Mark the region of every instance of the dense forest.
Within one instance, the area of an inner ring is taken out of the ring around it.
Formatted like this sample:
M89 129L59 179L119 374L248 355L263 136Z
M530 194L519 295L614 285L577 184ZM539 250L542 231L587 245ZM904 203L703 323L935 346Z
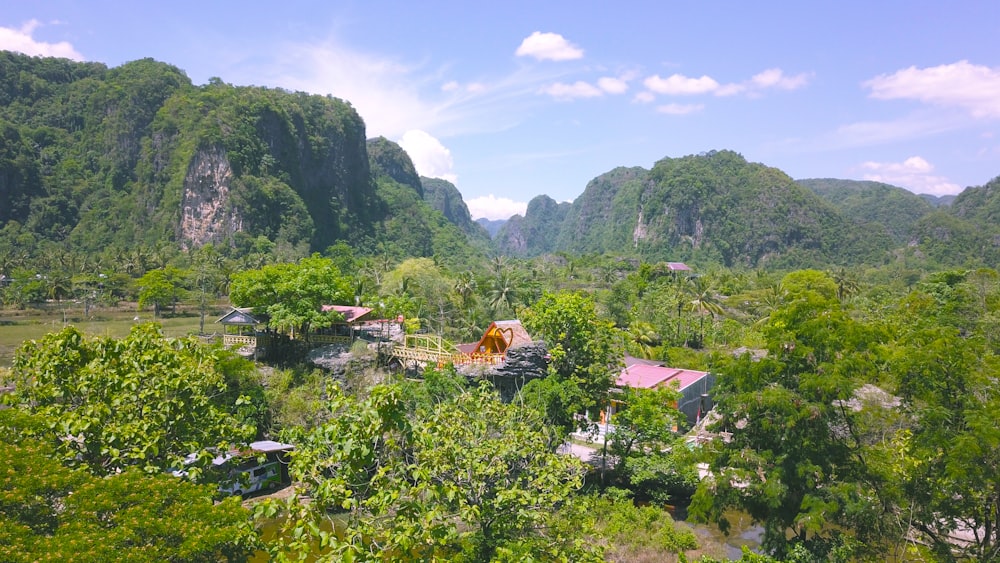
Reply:
M640 561L1000 561L1000 306L998 178L943 202L883 184L830 179L800 180L726 150L657 161L652 168L617 168L594 178L571 204L540 195L491 236L448 181L420 177L405 150L385 138L366 139L363 121L347 100L229 84L217 78L200 87L171 65L143 59L117 67L0 53L0 301L0 332L56 308L63 321L44 337L19 343L8 366L1 367L0 561L234 561L257 560ZM394 343L361 341L318 355L307 335L343 321L325 305L365 306L376 319L399 319L401 332L450 344L476 342L493 320L519 319L542 358L533 376L507 381L501 373L431 363L402 369L386 352ZM210 468L216 456L264 438L293 444L287 495L246 500L223 498ZM712 372L711 413L690 424L674 387L640 389L615 384L627 360ZM232 305L265 317L272 344L253 360L221 346L206 323ZM122 310L163 320L199 314L202 324L186 338L168 338L158 323L131 323L127 336L101 331L101 317ZM736 556L671 514L667 507L682 507L685 520L725 532L756 525L761 542ZM588 460L563 453L589 436L603 437Z

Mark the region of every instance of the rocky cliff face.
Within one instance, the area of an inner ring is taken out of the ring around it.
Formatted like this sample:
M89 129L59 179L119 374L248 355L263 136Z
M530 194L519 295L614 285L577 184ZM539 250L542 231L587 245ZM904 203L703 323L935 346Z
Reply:
M448 221L459 228L467 235L475 239L486 240L490 237L484 227L472 219L468 208L456 186L450 182L437 178L420 177L423 186L424 200L434 209L441 212Z
M237 212L233 209L229 199L230 183L232 179L232 169L224 150L219 147L210 147L197 152L191 162L184 180L181 207L182 211L178 234L178 238L183 248L199 247L208 243L217 244L229 239L237 232L242 231L242 222Z
M494 239L494 244L501 253L514 255L533 256L552 252L557 249L557 241L560 229L570 209L570 203L558 203L547 195L541 195L534 198L529 202L524 216L516 215L512 217L502 226Z
M577 252L618 252L629 249L652 234L647 229L644 219L642 194L648 190L648 171L640 167L619 167L597 177L590 181L583 192L573 203L559 232L557 248L564 251Z
M400 184L410 187L417 192L420 197L424 197L424 190L422 182L409 155L397 143L390 141L384 137L378 137L367 140L366 144L372 171L376 176L383 175L388 177Z

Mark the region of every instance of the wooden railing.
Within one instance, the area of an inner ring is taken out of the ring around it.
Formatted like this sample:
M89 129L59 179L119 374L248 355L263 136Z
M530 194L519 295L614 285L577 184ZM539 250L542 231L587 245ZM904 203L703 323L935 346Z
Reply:
M486 365L497 366L503 364L505 360L505 356L501 354L479 353L470 355L462 354L458 357L454 358L452 363L456 365Z
M233 335L225 334L223 337L223 343L225 347L242 346L248 345L253 346L257 346L257 339L255 336L247 335Z
M395 345L392 350L392 355L401 360L416 361L428 363L462 365L486 365L495 366L500 365L505 361L505 357L500 354L484 353L466 354L460 351L452 344L435 335L406 335L403 345Z

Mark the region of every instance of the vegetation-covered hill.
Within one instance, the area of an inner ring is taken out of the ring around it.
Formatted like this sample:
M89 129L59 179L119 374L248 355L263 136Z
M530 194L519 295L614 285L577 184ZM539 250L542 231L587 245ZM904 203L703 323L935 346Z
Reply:
M507 219L501 219L493 220L485 218L479 218L474 220L485 228L491 237L496 236L502 226L506 223Z
M370 224L381 219L384 211L369 172L363 121L349 104L339 99L268 89L230 86L217 79L197 88L178 68L146 58L111 69L98 64L32 57L6 52L0 54L0 74L3 78L0 130L6 142L0 152L0 202L3 239L26 246L55 242L86 253L170 241L181 246L199 246L208 242L238 245L261 235L280 245L301 249L322 249L338 240L361 241Z
M346 241L359 255L436 256L458 261L492 252L522 257L557 252L576 254L607 253L656 260L681 260L736 266L800 267L883 262L894 252L945 265L993 265L1000 205L995 194L998 180L959 195L951 205L884 184L824 179L795 182L779 170L748 161L731 150L661 160L651 169L619 167L595 178L571 205L540 195L531 201L525 214L505 222L491 243L483 227L472 220L457 188L446 181L421 177L400 145L383 138L366 141L364 123L348 101L275 89L231 86L218 79L197 87L178 68L146 58L116 67L0 52L0 248L9 249L0 257L24 265L24 257L71 252L115 261L137 248L195 248L211 243L229 257L267 252L289 260Z
M902 188L878 182L835 179L803 179L796 182L809 189L835 206L849 219L862 228L877 230L884 228L897 244L907 243L913 238L915 224L923 217L931 212L934 208L925 198Z
M566 218L559 233L557 249L570 252L622 252L635 247L636 239L642 235L640 225L643 221L640 199L648 187L649 172L639 167L628 168L620 167L599 176L589 182L585 190L573 203L566 214Z
M1000 175L981 187L970 187L954 198L951 204L951 208L955 216L973 221L981 225L988 225L992 227L1000 226Z
M557 239L560 228L570 208L569 203L558 203L547 195L535 196L529 203L524 216L514 215L503 224L494 239L494 246L502 254L521 256L534 256L558 250Z
M473 220L459 190L452 183L442 179L435 178L419 177L423 187L424 200L434 209L442 213L447 220L456 226L472 239L482 244L487 244L491 236L482 225Z
M528 255L557 251L579 254L602 253L633 255L664 260L699 260L732 266L791 265L821 265L882 260L893 244L887 235L877 232L860 233L835 207L802 187L779 170L754 163L731 151L714 151L706 154L660 160L650 171L638 167L617 168L592 180L582 195L569 206L562 221L553 201L545 206L537 197L523 218L513 217L497 236L496 245L501 252Z
M377 238L375 250L397 260L407 257L425 257L436 256L451 265L467 264L477 256L485 256L489 239L481 231L475 245L470 244L470 237L458 226L424 199L427 194L410 158L398 144L383 138L369 140L370 160L378 197L385 204L385 217L381 224L369 226ZM469 219L468 223L474 227L478 227Z

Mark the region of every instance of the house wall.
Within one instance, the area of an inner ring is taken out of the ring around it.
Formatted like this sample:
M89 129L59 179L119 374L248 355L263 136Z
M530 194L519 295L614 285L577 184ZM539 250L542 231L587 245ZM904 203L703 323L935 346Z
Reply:
M678 409L685 414L689 426L693 426L698 421L699 413L699 408L701 417L714 407L714 402L712 401L711 392L715 383L715 375L709 372L705 377L681 391L682 396L678 403Z

